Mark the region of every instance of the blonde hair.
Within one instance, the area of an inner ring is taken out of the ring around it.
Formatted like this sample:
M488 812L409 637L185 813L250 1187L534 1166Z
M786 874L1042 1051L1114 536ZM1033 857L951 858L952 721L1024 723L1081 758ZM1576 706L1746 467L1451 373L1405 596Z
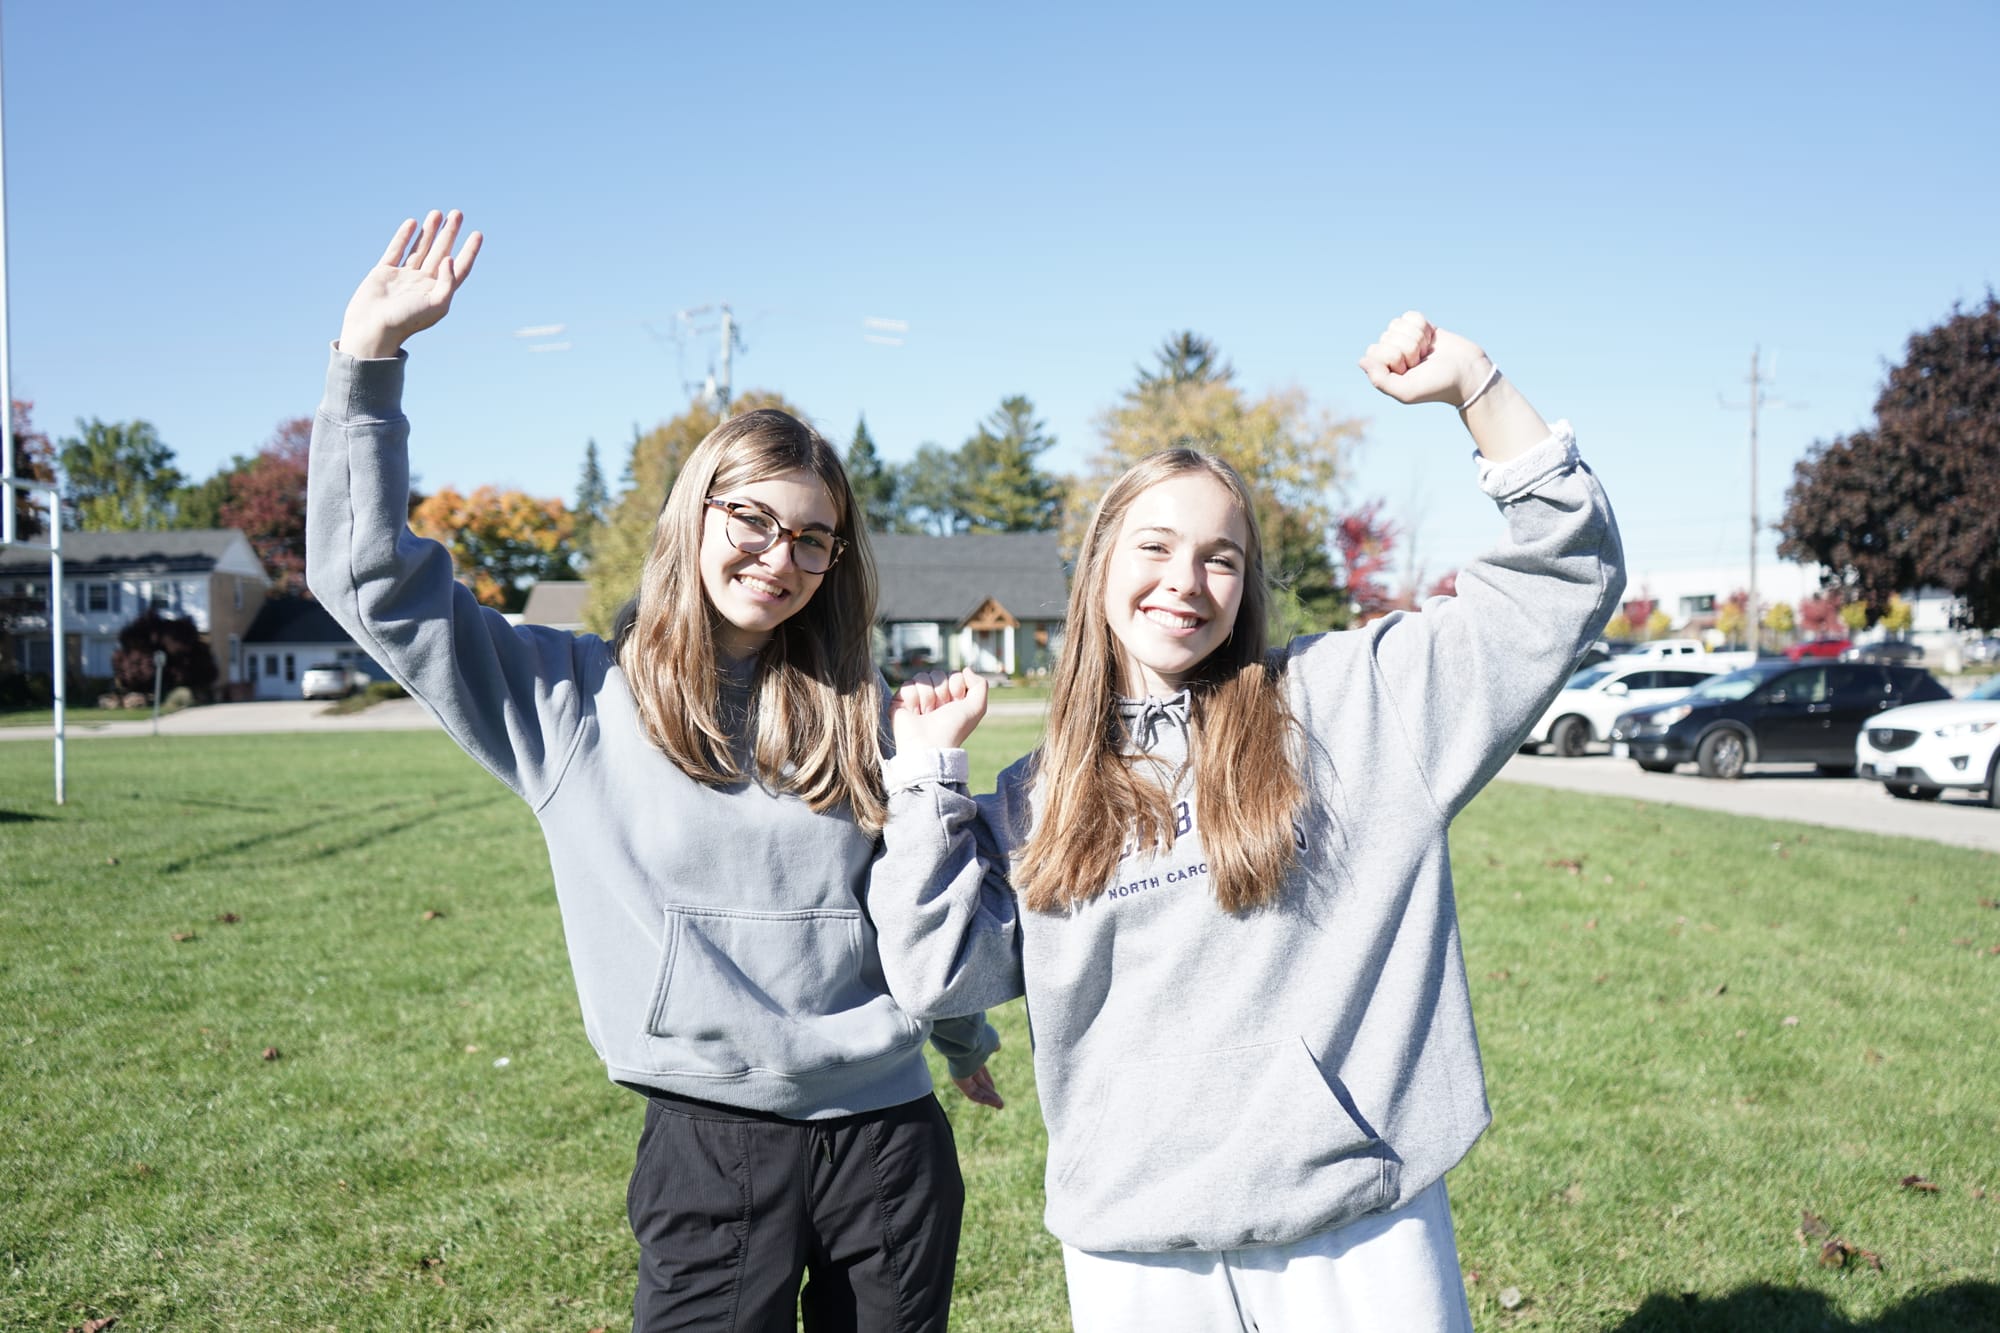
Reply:
M1216 899L1225 910L1240 913L1275 901L1296 854L1293 825L1305 801L1295 744L1297 728L1284 697L1278 664L1266 657L1268 588L1254 506L1243 480L1227 462L1210 454L1179 447L1150 455L1131 467L1109 487L1091 519L1076 564L1044 740L1032 760L1037 809L1034 832L1016 858L1015 881L1031 911L1060 911L1097 897L1112 881L1124 846L1168 848L1175 837L1169 788L1158 780L1159 765L1128 757L1115 701L1125 674L1122 650L1107 622L1104 601L1110 555L1130 506L1148 488L1179 475L1204 474L1228 489L1242 512L1249 533L1243 594L1229 639L1196 668L1190 681L1189 753L1195 814Z
M877 604L872 554L843 468L834 449L816 430L781 410L762 409L735 416L715 428L688 457L660 511L636 598L621 612L614 642L648 739L690 777L710 785L730 785L748 779L720 704L721 661L717 644L720 617L703 588L699 560L709 496L796 470L810 473L822 483L836 511L835 532L849 543L808 602L775 629L757 658L750 769L766 787L795 794L818 813L846 803L858 825L873 836L887 815L880 773L880 701L868 642Z

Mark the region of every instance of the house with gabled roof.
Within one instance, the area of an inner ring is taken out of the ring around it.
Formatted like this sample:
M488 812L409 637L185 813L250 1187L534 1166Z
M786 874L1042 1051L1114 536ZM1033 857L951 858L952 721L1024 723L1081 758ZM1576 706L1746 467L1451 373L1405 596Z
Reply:
M236 528L124 532L66 532L63 536L64 627L69 669L86 678L110 677L119 632L147 609L192 621L209 645L222 683L244 681L242 646L245 633L263 605L271 580L247 538ZM16 610L11 616L11 659L6 665L23 672L50 672L53 666L49 605L49 557L45 552L11 549L0 553L0 592Z
M883 535L870 538L878 573L877 648L884 665L903 668L927 664L1005 676L1036 674L1052 669L1066 611L1067 577L1054 531L946 536Z

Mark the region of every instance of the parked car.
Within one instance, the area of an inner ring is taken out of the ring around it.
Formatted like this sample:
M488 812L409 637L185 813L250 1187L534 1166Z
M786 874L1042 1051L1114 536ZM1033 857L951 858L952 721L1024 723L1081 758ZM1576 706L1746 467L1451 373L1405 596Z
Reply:
M1794 644L1784 650L1784 656L1793 662L1810 659L1836 659L1853 646L1850 638L1819 638Z
M1968 663L1987 663L2000 662L2000 636L1988 636L1971 640L1965 644L1962 650L1963 660Z
M1623 712L1673 701L1704 680L1733 668L1731 663L1709 660L1712 655L1665 659L1627 655L1576 673L1546 711L1530 737L1530 745L1548 744L1559 757L1581 757L1589 744L1606 738L1615 719Z
M2000 808L2000 676L1994 676L1963 698L1909 705L1879 714L1860 732L1855 750L1858 774L1879 780L1891 795L1907 799L1934 800L1947 788L1985 789L1988 804Z
M371 679L366 673L335 662L323 662L307 667L301 678L301 697L306 700L323 699L341 699L356 691L366 688Z
M1674 638L1647 641L1631 644L1621 649L1617 655L1623 657L1674 658L1704 655L1707 651L1706 645L1694 638Z
M1857 662L1795 662L1773 659L1701 683L1676 703L1628 712L1615 719L1610 735L1613 756L1633 758L1646 771L1668 772L1681 763L1695 761L1704 777L1739 779L1748 764L1759 762L1814 762L1827 775L1853 772L1856 740L1863 726L1886 709L1950 697L1948 691L1926 671L1913 667Z
M1915 663L1923 661L1925 654L1921 646L1909 641L1892 639L1854 645L1840 654L1840 660L1891 663Z

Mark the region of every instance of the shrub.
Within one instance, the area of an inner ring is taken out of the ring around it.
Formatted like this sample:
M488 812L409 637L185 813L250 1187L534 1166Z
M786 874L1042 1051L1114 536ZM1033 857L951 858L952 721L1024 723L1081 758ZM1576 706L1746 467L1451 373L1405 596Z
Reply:
M388 700L408 697L402 686L393 680L373 681L366 687L365 696L369 702L373 703Z
M195 702L193 693L187 686L179 686L168 692L162 704L162 711L172 713L192 706Z

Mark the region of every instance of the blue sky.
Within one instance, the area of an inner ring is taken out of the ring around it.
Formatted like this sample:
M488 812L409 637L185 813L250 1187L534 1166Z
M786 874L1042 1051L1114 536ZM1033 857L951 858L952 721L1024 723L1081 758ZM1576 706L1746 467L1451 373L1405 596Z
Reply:
M1904 339L2000 282L2000 164L1987 94L2000 7L1983 4L1542 6L1174 6L831 6L238 4L13 0L3 11L13 387L55 435L81 417L151 420L197 476L312 408L344 301L399 219L431 206L463 208L489 244L452 317L414 343L407 405L420 480L573 496L586 439L596 438L614 482L633 432L679 412L711 349L668 339L677 310L728 301L744 325L736 385L779 389L844 444L861 412L888 457L960 442L1005 394L1027 393L1061 442L1049 463L1078 469L1097 442L1093 422L1167 333L1190 327L1217 341L1250 391L1297 384L1330 413L1369 420L1348 476L1350 500L1381 496L1428 576L1462 563L1498 536L1449 410L1399 407L1370 390L1352 362L1388 318L1411 306L1481 342L1549 417L1568 416L1618 508L1634 570L1704 567L1746 558L1748 469L1744 381L1753 345L1778 362L1761 438L1760 510L1775 518L1793 462L1811 443L1861 426ZM907 321L902 347L865 341L868 317ZM515 330L552 323L569 350L537 353Z

